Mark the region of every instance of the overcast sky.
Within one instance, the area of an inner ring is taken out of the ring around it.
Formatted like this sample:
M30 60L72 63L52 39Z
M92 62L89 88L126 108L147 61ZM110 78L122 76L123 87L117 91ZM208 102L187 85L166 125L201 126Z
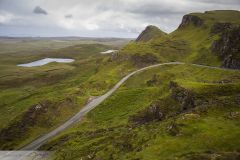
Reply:
M0 36L70 36L105 37L135 37L149 24L155 25L166 32L171 32L177 28L181 21L183 15L192 12L202 12L207 10L228 9L240 10L240 0L0 0Z

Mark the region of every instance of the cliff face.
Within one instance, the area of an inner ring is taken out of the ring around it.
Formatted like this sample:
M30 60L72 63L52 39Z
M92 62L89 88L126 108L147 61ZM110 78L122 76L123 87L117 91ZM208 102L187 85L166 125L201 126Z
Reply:
M223 27L217 27L217 30L214 30L218 32L219 28L222 28L223 32L220 36L220 39L214 41L211 48L212 48L212 52L218 55L222 60L222 66L228 68L236 69L240 69L240 26L234 26L229 24L225 24L221 26Z
M212 26L211 31L212 32L210 33L215 34L221 33L227 30L228 29L230 29L234 26L230 23L216 23Z
M181 23L179 27L177 28L182 28L188 25L192 24L197 27L199 27L203 25L204 23L204 21L202 19L197 16L189 14L190 15L187 15L183 16L182 22Z

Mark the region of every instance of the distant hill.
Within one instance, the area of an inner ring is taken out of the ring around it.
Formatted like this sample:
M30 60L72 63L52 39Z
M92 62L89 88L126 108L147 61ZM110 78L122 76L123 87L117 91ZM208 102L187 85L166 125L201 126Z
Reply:
M166 36L167 34L159 29L158 27L150 25L151 26L147 26L144 31L140 34L136 40L136 42L146 42L155 38L161 37L162 36Z
M182 61L215 66L220 66L228 68L240 68L240 38L240 12L231 10L217 10L215 11L207 11L203 13L191 13L184 16L180 25L175 31L169 34L166 34L156 27L152 26L148 26L139 36L136 41L128 44L122 51L120 55L126 56L139 66L155 63L161 61ZM145 42L143 43L139 43L137 42Z

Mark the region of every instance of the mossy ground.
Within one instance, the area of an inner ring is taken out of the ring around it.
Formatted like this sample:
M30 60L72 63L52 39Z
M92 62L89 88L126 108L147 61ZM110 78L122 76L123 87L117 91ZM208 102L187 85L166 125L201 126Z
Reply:
M49 101L55 105L51 105L47 112L37 119L37 123L33 126L29 126L27 130L23 130L21 126L17 126L11 133L13 134L5 138L17 137L8 142L4 141L1 145L1 149L11 149L18 148L30 142L37 137L53 129L73 115L81 109L90 97L101 95L107 91L111 87L123 76L130 71L132 67L127 63L110 62L111 55L102 55L99 53L116 47L99 44L81 44L65 48L40 51L34 55L30 48L27 53L17 52L19 53L6 53L0 54L0 67L1 71L0 82L0 86L1 90L0 95L0 110L1 114L0 119L0 129L7 128L17 124L22 121L23 115L31 108L42 102ZM39 67L27 68L15 66L18 64L26 63L47 57L59 58L72 58L76 60L72 63L66 64L56 63L52 63ZM15 132L25 132L23 136L14 135ZM25 121L22 125L27 125ZM25 44L27 49L27 44ZM48 124L47 126L43 124Z
M240 132L239 123L239 115L231 118L230 113L239 113L240 110L239 105L239 71L227 71L215 69L201 68L196 66L186 65L176 66L163 66L140 73L130 78L118 91L88 114L84 120L73 128L69 129L55 138L46 145L41 148L55 151L56 155L56 159L77 159L81 158L86 159L90 158L95 159L170 159L186 159L191 158L192 154L213 153L220 153L240 151L238 137ZM192 110L187 111L161 121L154 121L143 125L133 126L129 120L129 118L148 107L154 101L161 100L161 104L166 110L170 110L178 104L171 98L171 91L169 88L169 81L175 81L183 87L190 90L198 97L200 97L200 101L196 107ZM176 124L179 130L179 134L175 136L171 135L167 128L172 123ZM158 82L150 87L147 83L155 74L159 75ZM224 85L221 81L227 79L232 80ZM232 85L234 89L228 87Z

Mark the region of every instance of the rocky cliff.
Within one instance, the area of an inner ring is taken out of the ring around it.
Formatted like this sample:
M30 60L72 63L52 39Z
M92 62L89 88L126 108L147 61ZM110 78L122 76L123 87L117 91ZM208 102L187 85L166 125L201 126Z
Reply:
M189 15L184 15L181 23L179 27L177 28L182 28L191 24L192 24L197 27L203 26L204 22L201 18L195 15L187 14Z
M221 58L222 62L222 67L230 68L235 69L240 69L240 26L236 26L226 23L224 24L218 25L220 24L215 25L215 30L211 31L214 33L217 33L222 32L219 39L213 42L212 47L212 52L219 56Z

